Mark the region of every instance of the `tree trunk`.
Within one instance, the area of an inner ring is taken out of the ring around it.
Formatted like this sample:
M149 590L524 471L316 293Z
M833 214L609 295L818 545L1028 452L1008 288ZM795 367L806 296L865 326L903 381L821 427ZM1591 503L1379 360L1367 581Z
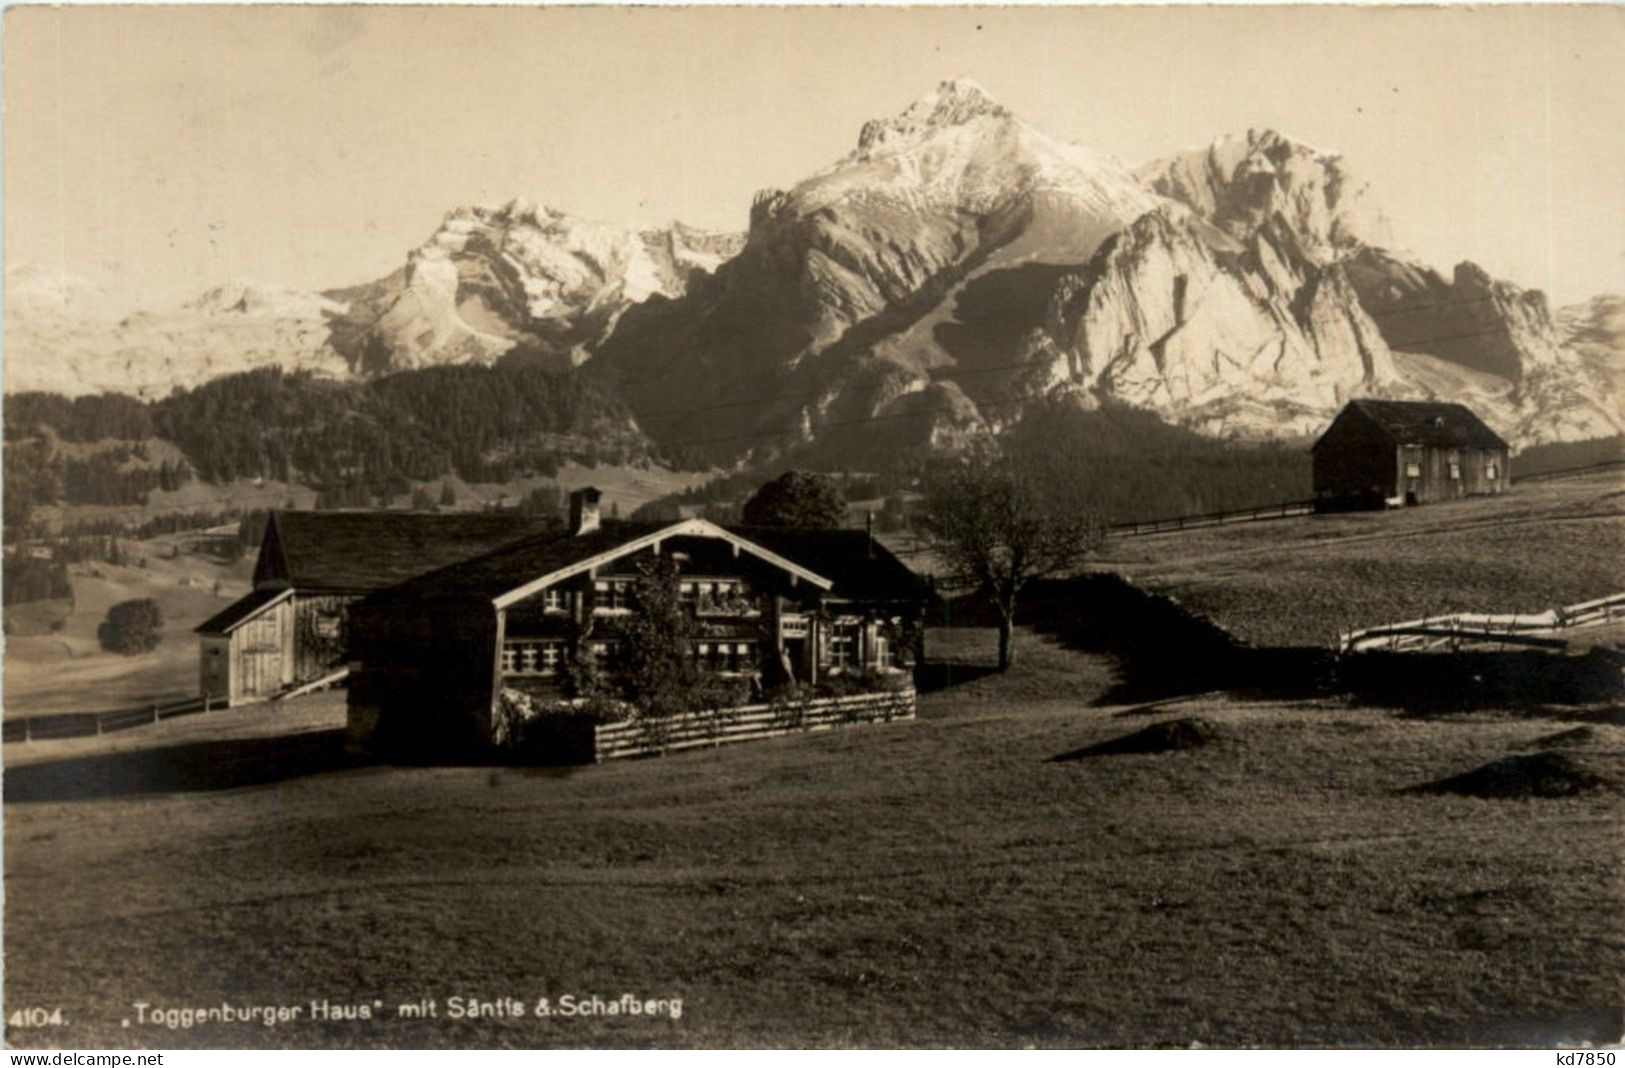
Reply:
M1006 672L1014 661L1015 655L1013 640L1013 607L1008 610L1001 607L998 622L998 672Z

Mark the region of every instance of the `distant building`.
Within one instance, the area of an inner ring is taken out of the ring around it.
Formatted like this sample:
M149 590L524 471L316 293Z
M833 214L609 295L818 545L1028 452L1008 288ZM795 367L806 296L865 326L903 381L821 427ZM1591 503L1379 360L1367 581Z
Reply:
M505 690L543 699L559 699L567 664L594 661L613 672L641 567L660 557L676 563L680 595L697 619L692 655L712 671L762 683L813 682L848 673L909 673L915 661L926 588L912 571L862 530L792 530L720 525L698 518L638 523L601 519L595 490L572 494L570 526L420 576L367 597L352 613L349 725L353 741L413 747L476 747L491 741L496 710Z
M546 525L537 518L511 514L466 513L314 512L274 512L267 524L254 572L253 591L199 626L201 694L229 703L257 700L325 675L344 663L349 606L364 596L430 570L472 557L540 532Z
M1365 507L1405 506L1502 492L1510 485L1509 446L1468 407L1454 403L1356 399L1347 404L1313 446L1313 483L1317 506L1325 510Z

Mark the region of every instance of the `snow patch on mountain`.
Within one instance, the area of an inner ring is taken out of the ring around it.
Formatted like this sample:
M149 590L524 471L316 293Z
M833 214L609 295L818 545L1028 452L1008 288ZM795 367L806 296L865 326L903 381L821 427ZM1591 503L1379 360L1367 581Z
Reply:
M737 251L742 239L737 235L709 233L678 224L642 231L586 220L531 202L517 201L455 208L424 244L410 254L406 268L359 291L349 311L334 324L334 345L358 369L368 373L457 362L489 363L515 350L569 364L581 363L610 332L626 308L655 296L680 297L696 275L711 272Z
M268 286L241 285L218 287L172 308L117 315L101 291L67 280L54 284L7 272L5 390L9 392L40 390L73 396L116 391L150 399L224 375L270 366L334 377L347 377L350 368L327 344L327 320L344 306L321 295Z

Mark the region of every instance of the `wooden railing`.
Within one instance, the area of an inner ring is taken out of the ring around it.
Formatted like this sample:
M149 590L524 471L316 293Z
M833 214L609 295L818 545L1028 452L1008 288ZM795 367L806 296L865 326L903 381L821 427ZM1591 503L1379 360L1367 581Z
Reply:
M1250 508L1198 514L1147 521L1117 524L1106 528L1109 534L1115 536L1134 536L1210 527L1228 524L1310 515L1315 511L1315 501L1306 500L1259 506Z
M1412 650L1459 646L1463 644L1501 643L1533 648L1561 649L1568 644L1563 638L1552 636L1552 632L1606 624L1625 617L1625 592L1606 597L1537 613L1505 614L1458 613L1424 618L1352 631L1339 636L1338 647L1341 652L1350 653L1373 649Z
M670 752L856 725L914 719L916 708L916 692L912 688L840 697L781 701L663 719L638 720L594 726L594 759L600 761Z
M37 715L4 720L0 735L6 743L96 735L150 725L174 717L207 712L228 707L227 700L206 696L173 700L167 703L157 702L115 711ZM284 700L341 684L347 679L349 668L345 666L320 677L279 692L265 699L272 702Z
M1286 502L1218 512L1202 513L1145 521L1120 523L1107 527L1108 534L1121 537L1153 534L1210 527L1234 523L1286 518L1314 514L1316 501L1309 500ZM1509 481L1518 484L1582 476L1598 472L1625 467L1625 460L1603 462L1524 475L1513 474Z
M1518 484L1582 476L1593 473L1625 467L1625 460L1613 460L1584 465L1537 472L1525 475L1517 474L1514 470L1511 480L1514 484Z
M103 712L38 715L7 719L0 727L0 736L7 743L103 734L153 724L169 718L205 712L225 706L225 702L207 697L193 697L167 703L153 703L134 708Z
M320 677L279 692L271 696L268 700L277 701L290 699L337 685L348 678L350 667L346 665L335 669Z

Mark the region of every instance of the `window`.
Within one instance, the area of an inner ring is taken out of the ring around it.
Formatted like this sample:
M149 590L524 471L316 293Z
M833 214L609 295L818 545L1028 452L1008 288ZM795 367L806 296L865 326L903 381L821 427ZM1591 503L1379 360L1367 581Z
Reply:
M588 645L588 653L600 667L607 665L614 651L614 643L607 641L590 641Z
M1461 477L1461 469L1459 461L1451 460L1448 465L1449 472L1448 477L1452 480L1459 480Z
M755 642L695 642L694 653L697 662L707 669L722 673L742 673L754 670L756 666Z
M569 608L567 591L557 588L549 588L543 592L543 606L545 612L565 612Z
M618 612L630 610L631 604L631 585L628 580L599 580L594 582L595 596L595 610Z
M1485 471L1485 477L1491 481L1499 479L1499 467L1496 461L1491 461L1486 464Z
M701 613L726 614L743 608L738 602L740 587L738 583L729 580L701 583L698 607Z
M1408 478L1421 478L1421 465L1417 462L1407 462L1405 466L1405 476Z
M857 626L852 624L835 624L831 629L828 641L828 663L831 668L838 669L850 667L856 664L857 644Z
M562 643L555 641L517 641L504 643L501 660L503 674L521 676L551 676L556 674L562 662Z

